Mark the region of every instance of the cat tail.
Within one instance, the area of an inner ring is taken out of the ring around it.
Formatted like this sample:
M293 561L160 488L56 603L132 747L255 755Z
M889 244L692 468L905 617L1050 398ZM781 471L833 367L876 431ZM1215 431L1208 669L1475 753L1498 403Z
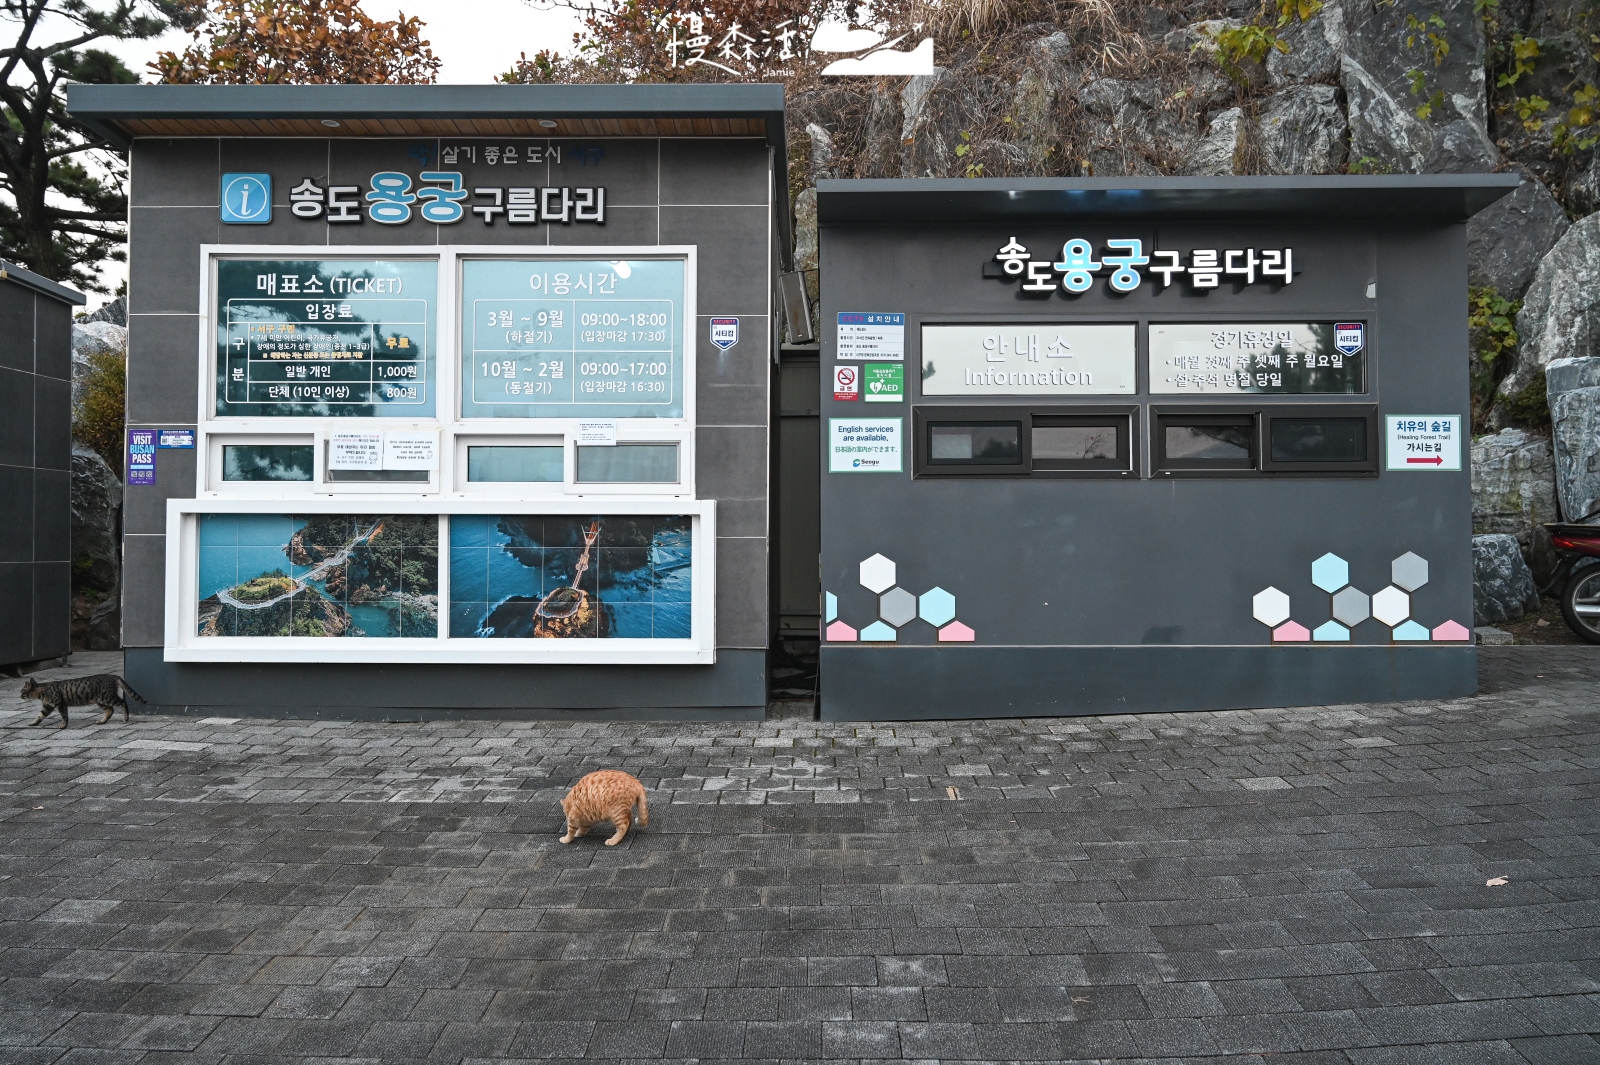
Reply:
M120 693L125 699L129 696L142 703L149 705L147 701L135 691L120 676L115 679Z
M638 817L638 823L642 826L647 826L649 822L649 814L647 798L647 794L641 786L637 801L639 814Z

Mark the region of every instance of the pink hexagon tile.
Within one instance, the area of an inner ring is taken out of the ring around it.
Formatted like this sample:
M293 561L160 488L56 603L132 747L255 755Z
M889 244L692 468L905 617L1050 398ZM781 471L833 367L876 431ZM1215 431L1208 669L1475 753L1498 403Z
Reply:
M1302 625L1293 621L1289 621L1272 630L1272 638L1274 642L1311 642L1311 633Z
M967 625L958 621L953 621L938 630L938 642L973 642L975 638L975 631Z
M1449 620L1435 627L1432 631L1432 640L1437 641L1469 641L1474 637L1470 630L1453 620Z
M842 621L835 621L825 629L825 640L832 642L855 642L859 639L857 630Z

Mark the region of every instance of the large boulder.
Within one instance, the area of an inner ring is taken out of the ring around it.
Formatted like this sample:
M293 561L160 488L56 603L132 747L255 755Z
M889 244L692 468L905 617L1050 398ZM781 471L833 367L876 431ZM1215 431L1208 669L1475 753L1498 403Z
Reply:
M796 198L794 209L795 246L794 251L794 269L801 271L817 270L818 264L817 189L810 187L801 191Z
M1345 36L1338 78L1348 100L1351 135L1350 157L1364 168L1404 173L1477 172L1492 170L1499 163L1499 152L1488 133L1485 69L1488 57L1481 16L1474 10L1474 0L1399 0L1383 5L1342 0ZM1428 34L1437 32L1448 51L1436 48ZM1425 25L1417 32L1408 18ZM1441 30L1431 21L1437 17L1445 23Z
M1016 144L1022 151L1025 164L1036 169L1045 166L1053 149L1059 140L1056 109L1065 64L1073 53L1066 33L1058 32L1034 42L1027 51L1027 65L1017 84L1010 111Z
M1528 170L1522 169L1523 183L1511 194L1502 198L1470 219L1467 224L1469 285L1493 288L1504 298L1513 300L1521 298L1533 277L1539 263L1571 226L1565 210L1542 182Z
M810 143L810 150L807 174L808 183L814 186L819 179L836 177L833 168L835 153L835 147L832 137L826 129L817 123L811 122L806 125L805 130Z
M918 75L908 78L900 94L902 125L900 136L900 177L905 178L929 176L948 177L954 146L947 144L938 120L939 115L934 103L935 92L951 77L947 68L935 67L932 75Z
M1600 355L1600 215L1592 215L1571 226L1540 261L1516 319L1519 346L1517 362L1498 387L1496 408L1490 412L1490 422L1500 428L1510 416L1502 401L1513 399L1538 384L1546 366L1556 360Z
M1539 598L1534 580L1515 537L1505 534L1476 535L1472 539L1474 571L1474 626L1491 625L1519 618L1539 609Z
M1243 147L1246 122L1242 109L1235 107L1223 111L1213 116L1205 134L1196 145L1186 162L1185 173L1204 176L1223 176L1238 173L1239 157Z
M1347 37L1343 8L1337 0L1330 0L1308 20L1291 22L1279 36L1288 49L1285 53L1273 49L1266 59L1266 70L1270 86L1278 90L1296 84L1333 81L1339 73L1340 57L1345 49Z
M1594 511L1600 510L1600 357L1556 360L1546 366L1547 393L1551 413L1556 481L1563 516L1570 522L1598 522L1600 518Z
M120 512L122 504L122 485L117 475L100 455L86 446L75 444L72 449L70 476L71 541L75 583L102 591L117 587L120 576Z
M1348 156L1349 125L1338 99L1338 90L1332 85L1312 84L1291 87L1275 94L1263 103L1257 125L1263 172L1273 174L1327 174L1345 172Z
M86 320L72 325L72 400L75 407L81 400L85 379L91 369L93 356L111 352L125 358L127 349L127 327L103 320L92 321Z
M88 650L116 650L121 648L121 589L116 589L93 608L88 624L86 641Z
M1099 126L1088 156L1096 176L1160 175L1164 165L1174 170L1191 157L1197 137L1178 105L1156 81L1097 78L1086 83L1078 96L1081 106Z
M128 325L127 316L127 296L120 296L79 320L80 324L102 322L124 327Z
M1540 434L1518 429L1505 429L1498 433L1480 437L1472 443L1471 454L1472 516L1474 534L1508 534L1515 537L1524 553L1532 552L1534 527L1558 520L1555 471L1550 441Z

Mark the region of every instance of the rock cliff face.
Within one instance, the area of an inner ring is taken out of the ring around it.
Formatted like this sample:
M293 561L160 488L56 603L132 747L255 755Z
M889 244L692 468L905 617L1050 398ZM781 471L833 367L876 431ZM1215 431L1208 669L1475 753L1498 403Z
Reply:
M1519 334L1493 355L1483 326L1473 330L1476 428L1541 427L1548 422L1541 375L1550 360L1600 355L1600 222L1583 217L1600 207L1600 10L1589 0L1325 0L1301 20L1298 9L1280 26L1278 3L1252 0L1165 0L1111 3L996 3L1001 29L938 42L936 73L918 78L842 79L790 90L791 194L798 196L821 177L938 177L1519 172L1523 186L1474 220L1469 227L1470 284ZM802 258L815 262L814 204L802 199ZM1240 44L1249 39L1269 41L1254 53Z

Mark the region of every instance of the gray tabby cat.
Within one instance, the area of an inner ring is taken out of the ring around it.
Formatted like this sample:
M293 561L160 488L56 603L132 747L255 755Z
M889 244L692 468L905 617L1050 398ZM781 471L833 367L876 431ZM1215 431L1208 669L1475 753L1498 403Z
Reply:
M44 707L29 727L37 726L53 712L61 714L61 728L68 728L68 707L95 704L105 711L98 723L103 724L110 720L117 705L122 707L125 722L130 718L126 697L131 696L142 703L147 702L120 677L108 674L41 683L30 678L25 681L20 693L23 698L38 698Z

